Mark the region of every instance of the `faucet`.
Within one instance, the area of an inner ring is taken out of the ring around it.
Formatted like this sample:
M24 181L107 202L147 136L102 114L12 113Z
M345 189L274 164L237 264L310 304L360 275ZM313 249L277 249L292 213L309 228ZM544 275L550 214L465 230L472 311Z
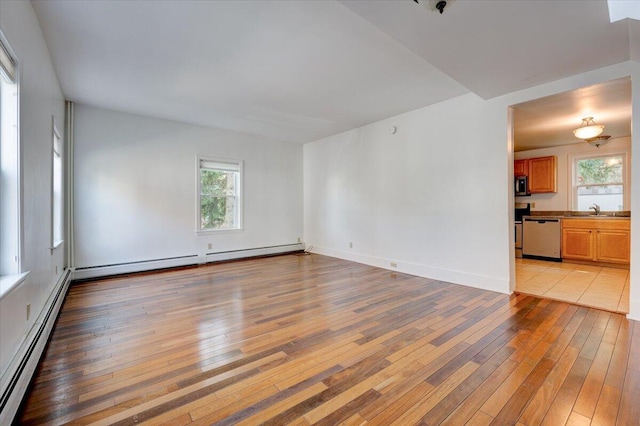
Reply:
M598 216L600 213L600 207L599 205L594 203L589 209L593 209L595 211L595 215Z

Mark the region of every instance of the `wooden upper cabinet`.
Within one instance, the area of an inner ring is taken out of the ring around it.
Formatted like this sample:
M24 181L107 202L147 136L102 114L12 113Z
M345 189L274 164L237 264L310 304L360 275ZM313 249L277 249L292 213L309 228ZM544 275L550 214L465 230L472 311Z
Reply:
M528 176L528 166L529 160L525 159L526 160L515 160L514 163L514 175L515 177L524 176Z
M549 157L532 158L528 160L528 179L529 191L531 194L540 193L553 193L557 192L557 167L556 156L547 156Z

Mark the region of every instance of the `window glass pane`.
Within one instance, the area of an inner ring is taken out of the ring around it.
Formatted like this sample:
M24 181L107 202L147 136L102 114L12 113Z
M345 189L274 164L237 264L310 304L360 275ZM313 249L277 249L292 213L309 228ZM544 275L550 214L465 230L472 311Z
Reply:
M236 163L232 168L228 162L222 168L215 168L216 164L224 164L219 162L200 160L200 192L199 197L200 221L199 226L200 230L215 229L238 229L240 225L239 200L240 164Z
M578 160L577 165L577 184L580 185L616 183L622 184L623 180L623 157L619 156L612 156L586 159Z
M19 167L18 114L18 85L9 79L4 73L0 72L0 275L19 274Z
M577 210L582 211L588 211L594 203L600 206L601 211L620 211L624 209L624 155L611 155L608 156L580 159L576 161L576 180Z
M601 185L603 186L578 187L578 210L587 211L594 204L598 204L602 211L619 211L623 210L623 185Z

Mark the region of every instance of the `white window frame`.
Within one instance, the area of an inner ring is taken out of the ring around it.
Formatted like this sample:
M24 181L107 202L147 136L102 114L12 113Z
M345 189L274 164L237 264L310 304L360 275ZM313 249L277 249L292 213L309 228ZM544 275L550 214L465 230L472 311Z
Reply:
M243 231L243 208L244 204L243 199L243 188L244 182L243 165L243 161L239 160L197 155L196 160L196 235L208 235L220 233ZM237 203L236 214L237 226L233 228L215 228L201 229L201 167L202 162L217 163L237 168L238 176L238 181L236 187L236 197Z
M55 122L55 117L52 117L52 165L51 188L51 248L52 250L60 246L63 242L64 194L64 179L63 142L61 134L58 129Z
M9 215L8 223L2 223L2 246L1 251L8 251L10 255L0 261L0 300L27 278L29 271L22 271L22 255L23 239L21 215L22 209L22 195L21 187L22 183L20 128L21 63L2 32L0 30L0 73L6 76L15 86L16 91L15 96L15 134L11 136L15 141L11 154L14 170L13 174L14 178L5 189L9 191L10 197L8 204L7 199L3 199L1 204L16 207L10 211L4 210L1 215ZM5 161L1 158L3 149L0 149L0 161ZM0 219L4 222L6 217ZM2 196L7 196L5 192Z
M628 211L630 208L630 193L629 186L630 178L629 163L630 161L628 153L624 151L613 151L609 152L602 152L594 154L584 155L574 155L570 157L571 165L569 172L572 174L568 180L571 185L571 211L578 211L578 185L576 180L577 172L577 162L581 160L607 157L620 156L623 158L623 180L622 184L623 188L623 211Z

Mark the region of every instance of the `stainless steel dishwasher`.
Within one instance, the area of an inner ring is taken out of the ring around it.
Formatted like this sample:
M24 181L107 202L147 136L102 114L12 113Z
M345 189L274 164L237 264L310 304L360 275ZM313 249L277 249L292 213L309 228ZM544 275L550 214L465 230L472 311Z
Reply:
M523 220L523 257L543 258L552 260L561 261L561 219L557 218L533 217L525 217Z

